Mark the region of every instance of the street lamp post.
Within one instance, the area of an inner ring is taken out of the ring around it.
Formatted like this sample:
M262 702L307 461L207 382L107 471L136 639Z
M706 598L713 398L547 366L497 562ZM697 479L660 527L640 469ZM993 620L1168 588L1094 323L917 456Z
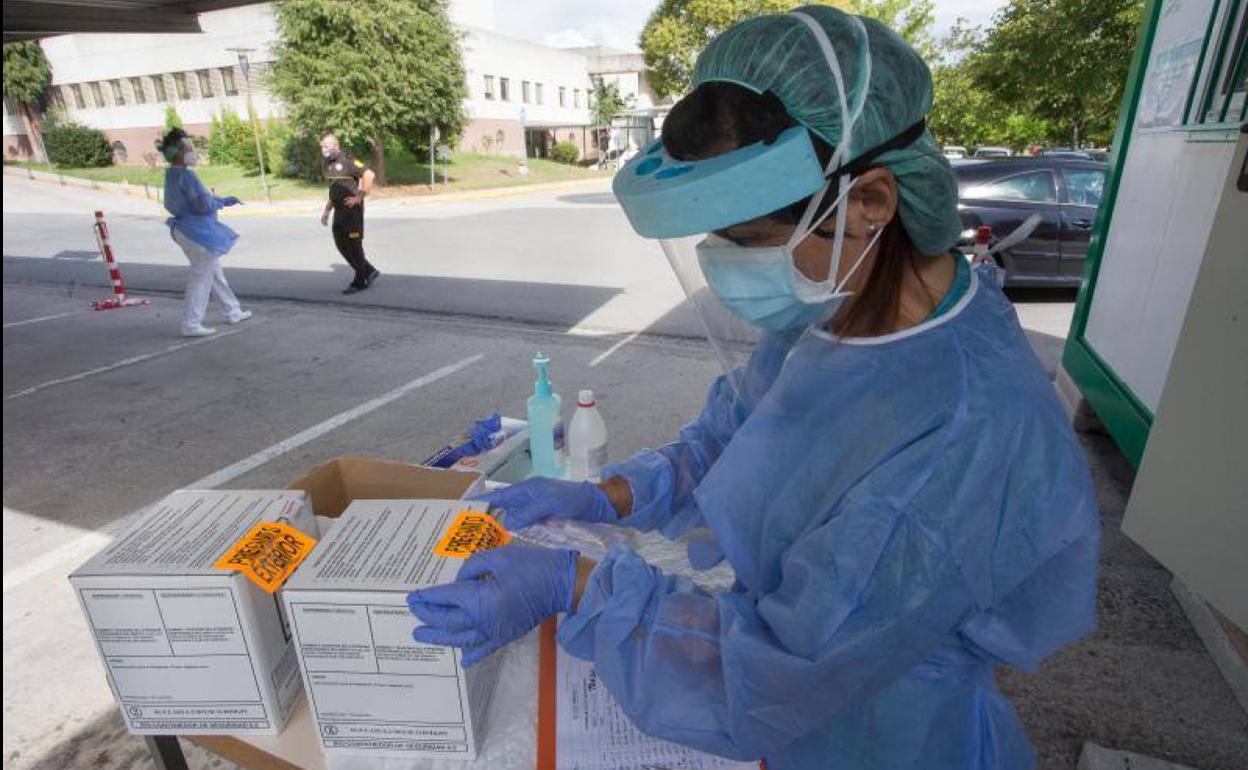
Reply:
M521 107L519 115L521 126L522 154L518 171L521 176L527 176L529 172L527 161L527 149L528 143L526 122L527 124L527 108Z
M250 69L248 54L255 50L254 48L235 47L225 49L236 54L240 69L243 75L247 91L247 107L249 119L255 141L261 181L267 203L271 203L271 192L267 180L262 145L257 124L252 97L252 89L249 75Z

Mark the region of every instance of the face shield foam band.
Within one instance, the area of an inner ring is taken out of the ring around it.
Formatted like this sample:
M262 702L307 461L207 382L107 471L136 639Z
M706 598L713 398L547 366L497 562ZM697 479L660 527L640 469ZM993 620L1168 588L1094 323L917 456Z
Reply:
M824 186L825 174L806 128L797 126L784 130L771 144L760 142L703 160L683 161L672 157L658 139L616 174L611 187L637 234L650 238L673 238L706 233L751 220L809 197Z

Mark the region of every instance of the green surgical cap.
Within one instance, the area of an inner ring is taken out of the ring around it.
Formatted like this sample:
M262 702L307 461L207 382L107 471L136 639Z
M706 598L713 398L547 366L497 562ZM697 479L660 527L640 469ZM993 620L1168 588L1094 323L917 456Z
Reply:
M858 114L848 137L843 136L845 123L837 83L819 39L801 18L793 14L768 15L745 20L717 36L699 56L691 79L694 87L709 82L731 82L760 94L771 91L793 118L834 147L849 141L847 161L851 161L919 123L932 107L932 85L929 69L917 52L897 34L872 18L856 17L829 6L807 6L797 10L813 19L826 33L840 67L850 115ZM870 163L888 169L896 176L900 194L899 216L914 246L924 254L941 254L956 245L961 228L957 210L957 184L952 169L928 131L924 131L919 139L904 148L885 151Z

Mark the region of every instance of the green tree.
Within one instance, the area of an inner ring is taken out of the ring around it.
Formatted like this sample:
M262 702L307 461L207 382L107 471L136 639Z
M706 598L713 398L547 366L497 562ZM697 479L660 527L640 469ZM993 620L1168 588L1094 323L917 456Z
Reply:
M978 85L994 99L1040 124L1048 124L1058 135L1050 138L1102 144L1110 142L1142 13L1142 0L1013 0L994 15L991 27L984 35L980 46L966 56L964 63Z
M787 12L803 5L816 4L833 6L881 21L898 32L925 57L934 57L936 49L930 32L934 17L932 0L662 0L642 30L640 44L646 64L649 83L658 97L679 96L688 90L694 64L699 53L718 34L739 21L761 15Z
M937 47L931 32L934 21L934 0L854 0L852 7L855 13L878 20L901 35L905 39L930 63L937 57Z
M3 95L18 104L25 132L31 141L32 150L36 160L47 161L42 151L42 143L39 139L40 127L37 113L41 110L45 94L51 82L51 69L38 42L25 41L3 44Z
M439 128L443 140L453 144L467 122L461 103L467 94L459 39L440 0L375 0L365 3L348 0L288 0L277 5L277 19L280 41L275 48L276 59L268 79L271 90L286 104L294 126L311 133L334 131L345 145L366 140L372 151L372 165L380 183L385 181L384 137L395 136L411 149L426 148L432 127Z
M595 85L592 97L591 113L594 126L609 126L616 115L631 107L631 100L622 97L617 84L598 81Z
M183 128L183 122L175 106L169 103L165 109L165 116L164 121L165 131L167 132L175 128Z

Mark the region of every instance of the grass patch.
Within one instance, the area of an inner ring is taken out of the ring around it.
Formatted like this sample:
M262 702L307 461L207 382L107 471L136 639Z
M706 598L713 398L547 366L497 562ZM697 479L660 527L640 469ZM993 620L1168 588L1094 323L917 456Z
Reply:
M428 160L419 160L402 149L387 154L388 185L378 190L380 197L399 195L424 195L463 190L474 190L603 177L606 173L541 159L528 159L529 175L521 176L518 172L518 159L469 153L457 153L446 166L448 182L443 184L443 163L437 163L436 185L430 190ZM201 180L219 196L234 195L247 202L263 202L264 194L259 175L250 173L237 166L208 164L194 169ZM120 165L100 168L53 168L54 172L68 176L98 181L164 187L164 169L137 165ZM269 174L268 182L273 200L319 198L326 195L327 183L284 178ZM47 164L21 162L13 165L38 171L48 171Z

